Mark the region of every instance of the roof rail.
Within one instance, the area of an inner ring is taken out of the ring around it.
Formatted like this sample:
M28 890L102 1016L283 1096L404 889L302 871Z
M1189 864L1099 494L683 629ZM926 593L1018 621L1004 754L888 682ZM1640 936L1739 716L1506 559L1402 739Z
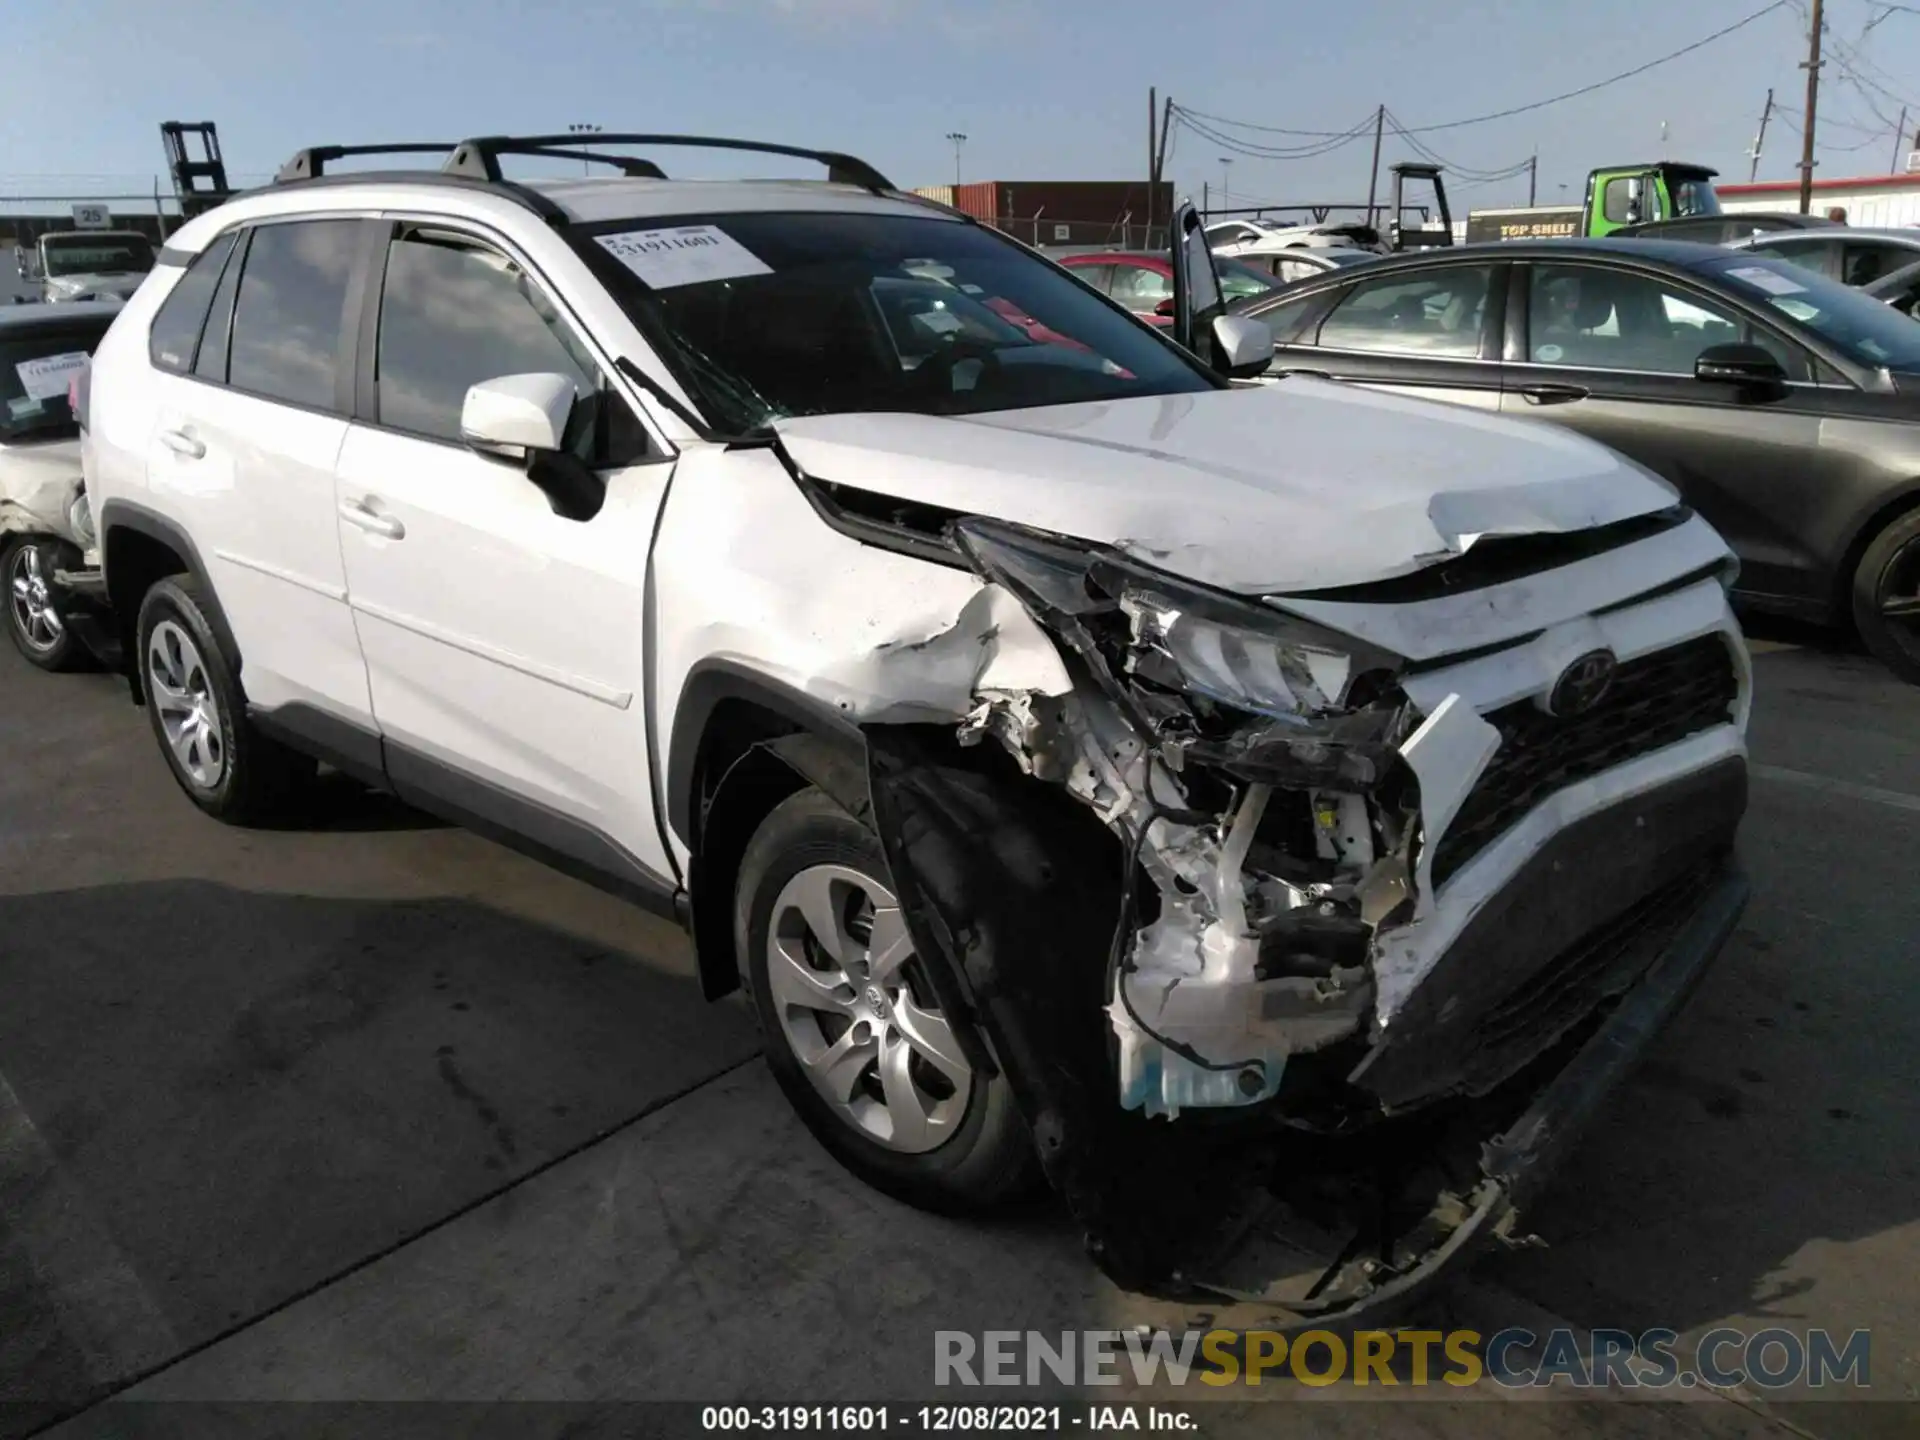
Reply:
M838 152L816 150L764 142L700 136L626 133L571 134L479 137L459 142L443 166L444 172L499 183L503 178L498 161L502 155L548 156L569 151L581 158L580 147L616 144L721 149L787 156L815 161L827 167L830 181L855 185L877 193L892 192L897 188L875 168L858 158ZM623 157L627 163L652 164L634 157Z
M299 151L276 172L275 183L318 178L324 174L326 165L338 159L364 155L415 154L444 154L455 147L448 142L423 142L374 145L308 147Z

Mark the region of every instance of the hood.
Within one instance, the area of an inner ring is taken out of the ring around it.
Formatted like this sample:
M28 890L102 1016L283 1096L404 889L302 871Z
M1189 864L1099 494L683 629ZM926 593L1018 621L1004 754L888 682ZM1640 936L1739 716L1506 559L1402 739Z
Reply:
M73 513L76 502L82 492L81 443L78 438L35 440L30 436L0 445L0 532L51 533L84 545L88 540L80 531Z
M127 298L132 296L146 278L148 272L118 272L110 274L77 274L48 279L46 283L49 299L59 301L87 298Z
M775 422L782 442L800 468L816 479L1114 546L1140 560L1204 584L1245 594L1279 594L1388 579L1458 555L1482 535L1552 534L1593 528L1673 506L1674 492L1654 476L1605 447L1562 428L1293 376L1276 385L948 418L888 413L804 417Z

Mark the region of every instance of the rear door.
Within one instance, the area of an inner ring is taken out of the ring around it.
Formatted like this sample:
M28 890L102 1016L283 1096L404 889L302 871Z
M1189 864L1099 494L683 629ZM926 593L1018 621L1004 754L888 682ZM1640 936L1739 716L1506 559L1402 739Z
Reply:
M346 581L334 524L333 471L345 436L353 382L353 357L344 317L357 305L364 220L321 218L258 223L232 241L219 239L183 277L155 317L150 351L159 387L147 458L147 479L163 510L189 527L239 648L248 700L261 709L303 706L360 728L370 727L369 689L346 599Z
M1820 431L1824 405L1816 362L1796 342L1746 316L1737 306L1679 278L1587 262L1549 263L1533 261L1516 267L1509 306L1503 413L1564 425L1605 443L1663 476L1722 533L1742 559L1741 588L1766 595L1797 597L1810 593L1817 565L1806 544L1804 519L1821 488ZM1694 361L1709 346L1743 341L1764 345L1781 361L1792 381L1779 394L1759 395L1695 378Z
M1396 266L1346 286L1332 306L1288 343L1286 327L1277 328L1275 371L1316 374L1418 397L1490 410L1499 408L1501 390L1500 327L1503 319L1505 262L1452 260L1414 267Z

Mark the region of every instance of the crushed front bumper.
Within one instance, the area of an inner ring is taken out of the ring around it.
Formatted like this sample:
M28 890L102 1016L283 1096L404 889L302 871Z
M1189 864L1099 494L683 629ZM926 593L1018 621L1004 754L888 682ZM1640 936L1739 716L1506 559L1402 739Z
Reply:
M1257 1302L1281 1316L1340 1320L1378 1312L1431 1284L1486 1239L1513 1237L1515 1218L1579 1130L1704 973L1735 924L1748 892L1731 850L1746 798L1745 760L1734 757L1621 800L1563 829L1482 907L1485 928L1456 939L1462 972L1427 977L1433 1013L1414 1006L1369 1040L1368 1066L1330 1050L1325 1083L1387 1119L1330 1133L1305 1133L1275 1107L1193 1112L1170 1124L1114 1102L1112 1038L1102 1013L1123 889L1119 846L1094 813L1057 787L1037 785L995 746L957 752L943 726L874 726L867 729L871 810L908 923L947 1012L962 1018L973 1063L1005 1074L1029 1123L1047 1176L1085 1229L1089 1252L1117 1285L1171 1299ZM1481 1044L1529 984L1550 991L1548 1012L1533 1010L1520 1043Z

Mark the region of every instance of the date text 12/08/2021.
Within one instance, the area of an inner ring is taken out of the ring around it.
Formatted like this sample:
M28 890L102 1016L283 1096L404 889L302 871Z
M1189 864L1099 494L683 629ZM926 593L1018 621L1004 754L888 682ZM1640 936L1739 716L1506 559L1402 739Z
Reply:
M1115 1404L1071 1407L1026 1405L927 1405L907 1408L882 1405L744 1406L707 1406L701 1412L702 1428L707 1431L871 1432L892 1430L936 1433L1022 1432L1055 1435L1072 1431L1143 1430L1186 1433L1198 1428L1185 1410L1148 1405Z

